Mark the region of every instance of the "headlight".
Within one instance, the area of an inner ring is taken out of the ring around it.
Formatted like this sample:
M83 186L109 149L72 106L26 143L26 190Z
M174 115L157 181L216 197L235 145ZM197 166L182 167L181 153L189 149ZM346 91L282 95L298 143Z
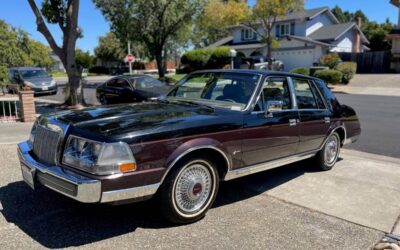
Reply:
M56 81L53 79L52 81L51 79L50 85L52 86L56 85Z
M75 167L93 174L106 175L127 172L136 170L136 163L131 151L131 150L127 144L122 142L112 143L102 143L71 135L68 139L63 158L63 163L70 166Z
M33 145L36 133L37 123L37 119L34 123L30 133L29 139L28 141L32 146L33 148Z
M28 81L24 81L24 85L31 87L33 86L33 83L32 83Z

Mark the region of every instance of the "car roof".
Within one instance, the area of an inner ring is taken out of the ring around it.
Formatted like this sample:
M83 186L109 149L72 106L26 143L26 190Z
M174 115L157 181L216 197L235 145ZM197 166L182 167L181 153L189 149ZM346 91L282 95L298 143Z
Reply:
M201 70L192 72L191 74L198 73L242 73L253 74L257 74L265 76L271 76L269 75L278 76L297 77L298 77L315 80L319 80L320 79L314 77L302 75L300 74L287 72L281 71L275 71L261 70L241 69L229 69L227 70Z

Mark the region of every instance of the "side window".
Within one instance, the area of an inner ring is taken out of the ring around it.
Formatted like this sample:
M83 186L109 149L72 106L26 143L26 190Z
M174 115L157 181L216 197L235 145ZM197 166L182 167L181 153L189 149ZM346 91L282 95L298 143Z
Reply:
M293 78L293 84L294 86L297 103L298 109L318 109L317 101L316 100L309 81L307 80L301 79L297 79Z
M114 79L107 83L107 86L121 88L125 88L130 87L129 83L124 79L123 79L117 78L119 79Z
M286 78L269 78L265 82L261 93L257 101L254 111L266 111L266 105L268 101L281 101L283 105L281 109L286 110L291 109L292 105L290 96L290 92L287 80Z
M9 80L13 80L15 71L13 70L9 70L9 75L8 73Z
M311 88L314 94L314 96L317 102L318 108L319 109L326 109L326 106L323 100L323 98L320 93L318 89L316 87L314 82L310 81Z

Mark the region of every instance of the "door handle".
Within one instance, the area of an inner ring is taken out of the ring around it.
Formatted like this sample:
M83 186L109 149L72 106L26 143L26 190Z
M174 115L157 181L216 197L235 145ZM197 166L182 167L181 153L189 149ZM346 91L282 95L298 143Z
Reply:
M297 124L297 119L289 119L289 125L292 126L296 126Z
M324 117L324 122L326 123L330 123L330 117Z

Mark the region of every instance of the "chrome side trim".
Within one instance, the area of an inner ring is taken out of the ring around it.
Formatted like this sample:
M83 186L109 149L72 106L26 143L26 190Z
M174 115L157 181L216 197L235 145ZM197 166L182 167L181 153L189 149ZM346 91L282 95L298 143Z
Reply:
M229 171L226 175L224 179L226 181L238 178L252 174L275 168L306 159L310 158L316 155L317 151L296 155L280 159L267 162L254 165Z
M231 165L229 159L225 153L220 149L216 147L212 146L196 146L198 147L193 147L187 150L182 153L169 165L160 182L161 183L163 183L164 180L174 165L187 154L193 152L197 150L204 149L211 149L215 150L221 154L225 159L227 164L227 170L228 172L231 168Z
M161 183L157 183L155 184L125 189L103 192L102 195L100 202L102 203L109 202L119 201L133 199L154 195L157 191Z

